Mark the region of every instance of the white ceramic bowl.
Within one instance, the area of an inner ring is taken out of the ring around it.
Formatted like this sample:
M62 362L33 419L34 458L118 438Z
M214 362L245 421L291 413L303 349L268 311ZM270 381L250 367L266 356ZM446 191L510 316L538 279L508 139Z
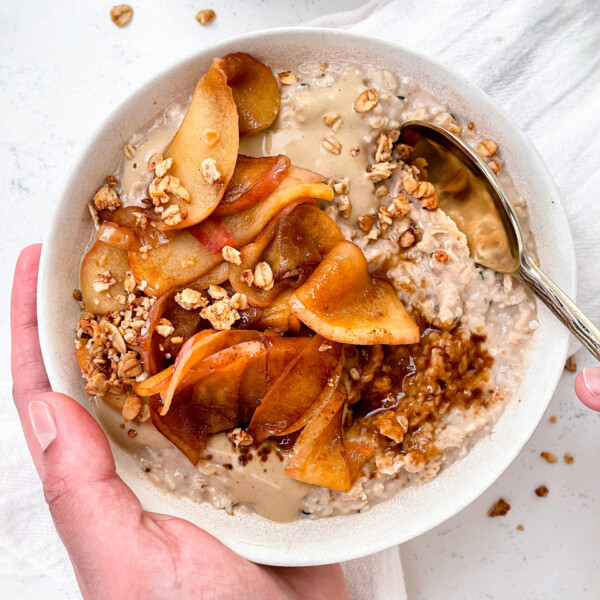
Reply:
M501 148L508 170L521 194L528 200L531 222L542 267L572 297L575 291L575 259L566 216L550 174L530 142L497 105L458 74L394 44L341 31L321 29L283 29L247 34L209 47L163 73L119 106L96 134L76 166L55 209L43 250L39 284L38 318L42 350L52 388L76 398L87 410L92 410L73 351L74 327L80 313L71 293L76 284L81 256L90 238L92 226L86 204L104 178L116 166L124 138L150 124L170 101L191 90L200 76L206 71L213 57L236 51L245 51L268 63L272 59L292 66L306 60L351 62L376 65L413 78L452 108L460 122L475 121L482 136L493 138ZM180 516L204 528L242 556L264 564L293 566L323 564L356 558L404 542L436 526L469 504L494 482L518 454L538 424L552 396L566 358L568 333L540 304L539 321L524 381L490 436L480 441L464 459L454 464L426 485L407 489L401 495L360 514L282 524L268 521L254 515L231 516L208 505L170 497L155 489L129 454L112 443L113 451L119 474L136 493L146 509Z

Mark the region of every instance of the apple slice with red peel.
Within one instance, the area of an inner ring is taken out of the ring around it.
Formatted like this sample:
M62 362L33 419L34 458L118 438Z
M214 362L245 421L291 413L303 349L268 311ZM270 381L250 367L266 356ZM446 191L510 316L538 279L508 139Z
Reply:
M220 217L225 216L246 210L256 204L275 190L281 182L290 166L290 161L288 157L283 155L256 158L239 154L233 175L222 199L212 215L214 217Z
M189 228L188 232L209 251L213 253L220 253L225 246L235 247L237 244L230 231L221 218L212 216Z
M153 386L153 389L159 388L163 389L168 385L167 390L160 393L162 405L158 413L162 416L168 413L176 396L192 386L217 373L234 362L244 359L253 359L265 354L266 350L260 339L256 339L235 344L214 352L204 359L194 362L194 354L185 353L184 361L179 365L175 364L173 369L169 368L153 377L153 383L159 382L159 386ZM135 387L136 390L144 390L144 387ZM260 332L253 332L259 337Z
M212 347L213 338L219 333L213 329L200 331L183 344L174 364L141 382L136 382L133 386L135 393L141 396L149 396L157 394L167 389L172 377L173 369L183 360L189 360L192 350L197 352L200 357L201 348L205 348L203 358L204 358L212 353Z
M227 84L227 64L223 59L215 58L208 72L199 80L194 92L191 103L175 136L164 155L174 160L169 175L176 176L191 195L190 203L176 197L172 197L170 204L177 204L188 216L175 226L168 226L161 221L161 229L183 229L202 221L211 214L221 199L233 174L237 158L239 145L238 114L231 87ZM212 159L219 174L217 181L210 181L205 178L201 166L206 159Z
M272 384L255 413L249 427L249 431L258 443L269 437L280 435L300 419L318 398L336 369L341 355L341 345L324 341L320 335L313 337L308 345Z
M158 296L174 288L184 285L201 277L223 261L222 255L210 252L187 231L180 232L165 232L172 237L169 242L143 253L138 249L130 251L129 256L130 265L137 281L146 281L148 293ZM314 203L313 199L332 200L334 191L323 183L321 177L307 170L291 166L287 175L274 192L249 209L223 218L223 222L239 247L249 243L259 234L273 217L289 204L300 200L305 203Z
M321 177L308 170L292 166L283 181L272 193L257 204L247 210L224 217L223 221L228 227L237 243L238 248L247 244L254 240L262 230L266 227L270 220L289 204L296 203L314 204L316 199L329 201L333 199L333 190L323 182Z
M124 299L128 296L123 286L125 275L130 268L127 260L128 252L118 247L110 245L102 241L96 241L82 260L80 277L81 283L81 291L86 309L97 314L103 314L110 311L119 311L123 309L125 304Z
M291 311L306 325L327 339L343 343L364 345L383 344L397 345L418 343L420 337L419 328L408 314L391 285L387 282L368 273L366 260L361 250L351 242L339 241L304 284L294 292L290 299Z
M280 93L278 84L270 68L247 53L230 53L223 58L228 83L231 87L239 116L239 130L240 136L259 131L268 127L273 123L280 109Z
M342 433L343 406L346 396L344 389L339 385L333 393L329 402L322 409L305 427L296 442L292 452L285 465L285 474L294 479L310 484L346 492L352 487L352 480Z

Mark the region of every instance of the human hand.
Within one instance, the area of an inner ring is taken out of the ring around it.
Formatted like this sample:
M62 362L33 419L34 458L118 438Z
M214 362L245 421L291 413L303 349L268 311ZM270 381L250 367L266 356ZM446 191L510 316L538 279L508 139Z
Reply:
M575 390L578 397L583 404L595 411L600 411L600 367L593 367L589 368L585 368L577 374L575 382Z
M114 461L106 437L94 419L73 399L51 390L42 360L37 331L36 290L41 244L23 249L16 266L11 305L13 394L28 446L38 472L56 529L69 554L84 599L121 600L125 598L172 599L260 598L266 600L283 598L310 599L348 598L344 579L339 565L298 568L277 568L258 565L241 558L208 533L182 519L143 511L138 499L116 473Z

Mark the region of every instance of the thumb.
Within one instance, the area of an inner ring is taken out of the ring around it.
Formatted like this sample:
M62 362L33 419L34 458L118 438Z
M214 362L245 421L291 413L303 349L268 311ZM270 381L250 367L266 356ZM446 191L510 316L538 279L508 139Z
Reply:
M578 397L583 404L595 411L600 411L600 368L596 367L583 369L577 376L575 382L575 390Z
M49 506L56 528L72 559L79 569L94 564L93 558L105 548L110 556L110 547L114 540L115 530L124 533L140 522L142 511L139 501L116 473L114 460L106 438L101 428L87 411L72 399L62 394L49 392L37 396L30 402L28 410L33 432L42 449L43 455L41 474L45 498Z

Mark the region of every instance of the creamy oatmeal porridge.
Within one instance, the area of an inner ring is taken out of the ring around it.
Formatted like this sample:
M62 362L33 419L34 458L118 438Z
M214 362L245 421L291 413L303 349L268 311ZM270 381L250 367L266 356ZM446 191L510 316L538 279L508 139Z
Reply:
M280 101L259 130L248 129L235 76L228 74L240 115L240 137L231 166L216 150L231 124L201 129L204 152L188 171L177 138L190 127L190 98L174 102L149 128L130 137L117 170L95 196L91 208L98 231L82 265L83 314L75 343L88 394L95 396L100 416L116 441L128 447L149 479L166 491L236 513L253 510L271 519L315 518L364 510L412 485L426 482L488 434L517 388L526 365L528 346L537 324L534 299L517 280L474 264L464 235L440 207L434 187L426 181L426 165L411 160L411 148L398 142L400 123L414 119L429 120L462 137L484 157L509 194L522 220L526 223L525 205L501 167L500 149L479 135L473 123L458 123L448 109L414 82L388 71L366 66L324 64L270 65L278 80ZM199 216L197 189L217 200ZM269 111L265 102L256 109L259 118ZM317 371L324 383L309 387Z

